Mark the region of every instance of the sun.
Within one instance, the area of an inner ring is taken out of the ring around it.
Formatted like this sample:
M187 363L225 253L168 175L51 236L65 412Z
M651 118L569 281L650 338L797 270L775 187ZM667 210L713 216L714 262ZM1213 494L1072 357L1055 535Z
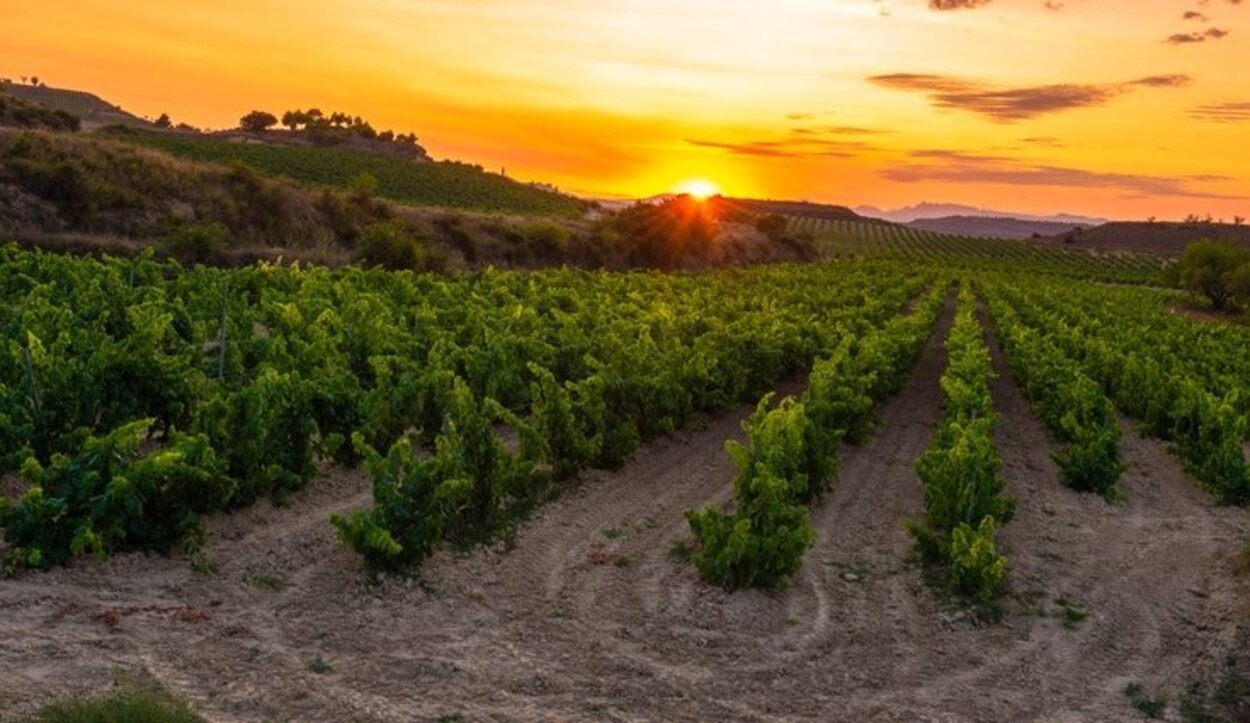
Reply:
M674 191L681 194L687 194L696 199L701 200L705 200L720 193L720 189L714 182L704 179L692 179L679 184Z

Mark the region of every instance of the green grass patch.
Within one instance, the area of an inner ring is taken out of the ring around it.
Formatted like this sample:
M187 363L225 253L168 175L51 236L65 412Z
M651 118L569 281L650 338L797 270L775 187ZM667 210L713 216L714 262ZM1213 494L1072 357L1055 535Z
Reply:
M123 689L101 697L55 704L45 708L32 717L25 719L22 723L204 723L205 719L197 715L184 703L179 702L164 694L140 689Z

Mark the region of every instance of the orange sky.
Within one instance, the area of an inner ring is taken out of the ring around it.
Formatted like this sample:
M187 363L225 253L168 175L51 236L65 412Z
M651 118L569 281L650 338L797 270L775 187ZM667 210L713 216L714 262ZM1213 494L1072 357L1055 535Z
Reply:
M644 195L665 191L692 177L712 178L729 194L893 206L925 201L959 202L1026 212L1065 211L1119 217L1250 214L1250 5L1230 0L933 0L981 7L936 10L923 0L227 0L212 3L77 0L40 4L5 0L0 76L37 75L53 86L88 89L142 116L168 112L177 120L208 127L231 127L246 110L316 106L365 116L381 127L415 131L433 154L505 168L512 177L549 181L582 194Z

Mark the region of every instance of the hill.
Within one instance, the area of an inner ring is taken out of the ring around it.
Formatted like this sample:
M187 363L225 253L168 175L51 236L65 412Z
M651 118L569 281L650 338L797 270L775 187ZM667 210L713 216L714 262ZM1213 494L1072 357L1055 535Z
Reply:
M1113 222L1090 228L1076 230L1038 240L1038 243L1062 246L1070 249L1109 252L1127 252L1151 254L1168 257L1179 257L1191 242L1207 239L1231 240L1250 245L1250 227L1243 225L1197 222Z
M90 129L111 125L120 125L134 127L151 126L148 122L89 92L41 86L21 85L14 83L7 83L2 87L5 93L24 102L44 107L50 110L68 113L79 118L84 129Z
M1004 217L958 216L919 219L904 224L908 227L948 234L973 237L1024 240L1039 236L1054 236L1083 226L1073 224L1048 221L1035 221Z
M133 255L149 248L191 262L231 265L284 258L334 266L354 261L394 268L445 270L487 267L536 268L567 265L594 268L696 268L812 258L811 244L784 234L784 229L762 229L684 197L593 218L525 215L405 206L376 195L367 183L350 188L310 187L283 176L266 174L249 165L195 162L110 135L0 129L0 238L51 249ZM445 164L425 163L417 167L438 169ZM318 154L328 149L302 149Z
M820 219L798 216L789 218L789 231L813 238L818 251L829 257L849 256L913 261L926 260L967 268L1003 268L1127 283L1157 283L1166 265L1164 260L1154 255L1119 252L1098 252L1073 249L1065 245L1041 245L1021 240L954 235L916 228L908 225Z
M377 195L406 205L451 208L514 214L575 217L584 213L588 204L571 196L554 192L485 171L481 167L453 161L420 162L390 154L344 147L327 147L267 141L258 135L167 132L122 129L108 134L118 140L159 150L187 160L223 164L243 163L262 172L286 177L304 184L348 189L365 173L377 180Z
M0 86L0 127L10 127L32 129L42 129L58 131L78 131L81 126L81 121L77 116L61 110L54 110L24 101L7 93Z
M936 219L954 216L967 216L983 218L1007 218L1025 221L1052 222L1070 226L1077 225L1091 226L1107 223L1107 219L1068 214L1039 215L1002 211L960 204L924 202L910 206L888 210L872 206L861 206L854 209L859 215L891 221L897 223L907 223L923 219Z
M761 214L773 214L787 216L822 219L834 221L851 221L867 223L881 223L880 221L863 217L844 206L802 201L766 200L730 198L726 199L731 206L750 213Z

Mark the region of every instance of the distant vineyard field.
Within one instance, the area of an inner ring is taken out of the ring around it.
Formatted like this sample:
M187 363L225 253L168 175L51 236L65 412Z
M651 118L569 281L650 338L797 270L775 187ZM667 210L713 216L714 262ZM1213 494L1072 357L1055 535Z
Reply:
M1025 241L957 236L902 226L794 216L790 217L790 231L810 234L816 241L822 253L830 257L859 256L905 260L944 260L970 267L987 267L1002 268L1005 263L1015 269L1071 275L1134 283L1146 283L1157 280L1168 261L1157 256L1119 252L1097 253L1034 245Z
M166 152L192 161L212 163L242 162L263 172L288 177L305 184L346 187L363 174L368 174L378 181L377 194L394 201L412 206L431 206L525 215L578 216L586 205L576 198L528 185L468 164L453 162L418 163L396 156L344 148L239 142L202 135L130 131L116 134L117 138Z

